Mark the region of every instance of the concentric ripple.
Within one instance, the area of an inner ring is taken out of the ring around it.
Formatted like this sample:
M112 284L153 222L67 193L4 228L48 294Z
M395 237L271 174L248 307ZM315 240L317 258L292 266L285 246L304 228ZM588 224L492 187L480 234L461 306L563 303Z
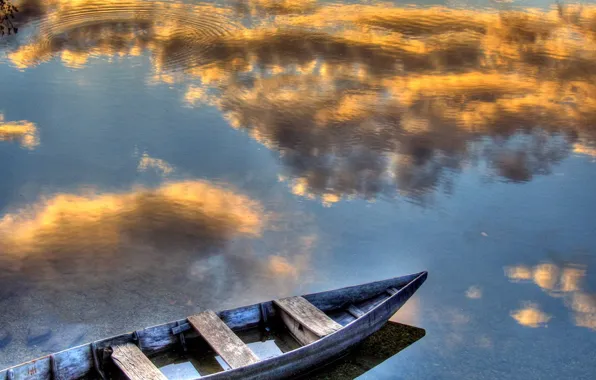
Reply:
M36 30L28 41L9 54L9 58L16 67L24 69L46 61L60 54L65 65L72 67L79 67L85 64L91 56L136 56L145 51L150 51L158 70L169 70L184 69L206 63L204 52L209 49L221 38L242 28L231 19L228 10L210 5L190 5L166 2L148 2L139 0L125 1L85 0L81 1L61 0L51 0L43 5L24 4L25 13L30 9L41 6L42 11L38 17L31 17L25 25Z

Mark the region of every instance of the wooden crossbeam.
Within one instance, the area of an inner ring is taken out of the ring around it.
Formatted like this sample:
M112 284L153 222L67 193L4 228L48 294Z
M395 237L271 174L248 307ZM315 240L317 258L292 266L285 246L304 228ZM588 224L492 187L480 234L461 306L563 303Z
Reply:
M308 344L313 342L342 328L342 326L330 318L323 312L302 297L290 297L273 301L282 311L282 318L294 336L303 344Z
M354 305L352 304L351 304L347 307L346 311L347 311L353 316L356 318L359 318L365 314L363 311Z
M133 380L167 380L167 378L143 353L136 345L130 343L111 347L113 351L111 357L115 364L121 369L128 379Z
M193 327L221 357L232 369L256 363L260 360L245 343L219 318L215 312L208 310L188 318L189 322Z

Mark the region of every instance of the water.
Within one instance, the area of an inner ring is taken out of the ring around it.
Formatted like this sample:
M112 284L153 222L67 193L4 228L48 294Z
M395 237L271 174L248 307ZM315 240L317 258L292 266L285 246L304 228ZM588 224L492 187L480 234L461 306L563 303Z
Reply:
M430 278L394 319L427 330L423 338L365 374L362 378L591 378L596 370L593 348L596 341L596 235L593 211L596 198L596 144L593 125L596 121L596 8L588 4L552 6L548 3L488 3L450 2L415 6L302 1L200 2L27 0L20 6L18 35L0 38L2 87L0 145L0 368L109 335L184 317L205 308L219 309L427 270Z

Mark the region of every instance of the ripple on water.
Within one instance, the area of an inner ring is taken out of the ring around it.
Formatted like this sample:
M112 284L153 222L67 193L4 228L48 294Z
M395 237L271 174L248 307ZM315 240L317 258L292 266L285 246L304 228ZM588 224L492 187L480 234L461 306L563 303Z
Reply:
M228 10L210 5L194 5L160 2L130 1L107 2L94 0L73 2L65 0L53 0L41 7L42 11L33 17L23 16L25 37L23 42L7 54L12 64L18 68L23 69L35 66L59 56L65 66L79 68L86 65L91 57L138 56L147 51L151 53L153 63L159 71L166 70L173 71L197 66L205 63L204 52L212 47L222 37L242 28L231 19Z

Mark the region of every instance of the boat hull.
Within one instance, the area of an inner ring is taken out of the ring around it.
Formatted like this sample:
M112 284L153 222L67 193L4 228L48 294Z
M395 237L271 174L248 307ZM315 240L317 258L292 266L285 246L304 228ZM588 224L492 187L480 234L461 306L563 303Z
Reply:
M315 369L322 364L338 356L380 329L392 315L396 313L415 292L427 278L428 273L424 272L415 277L412 281L382 303L342 329L320 340L280 356L273 358L245 367L218 373L204 377L206 379L228 380L245 379L280 379L297 376L303 373Z
M291 378L312 370L338 356L380 329L395 312L411 297L427 278L426 272L371 283L302 296L310 303L325 313L379 294L383 294L387 289L400 289L370 309L362 316L348 323L341 329L317 341L273 358L267 359L254 364L201 377L205 379L272 379ZM170 349L180 344L180 333L173 334L173 330L178 329L196 337L196 332L188 331L188 320L184 319L116 336L89 344L76 347L47 356L0 371L0 380L15 380L19 379L36 380L61 379L65 380L85 378L95 372L103 358L98 355L103 349L127 343L135 343L147 355ZM263 303L217 312L218 317L232 330L240 330L255 327L262 323L263 313L270 319L277 312L270 301Z

